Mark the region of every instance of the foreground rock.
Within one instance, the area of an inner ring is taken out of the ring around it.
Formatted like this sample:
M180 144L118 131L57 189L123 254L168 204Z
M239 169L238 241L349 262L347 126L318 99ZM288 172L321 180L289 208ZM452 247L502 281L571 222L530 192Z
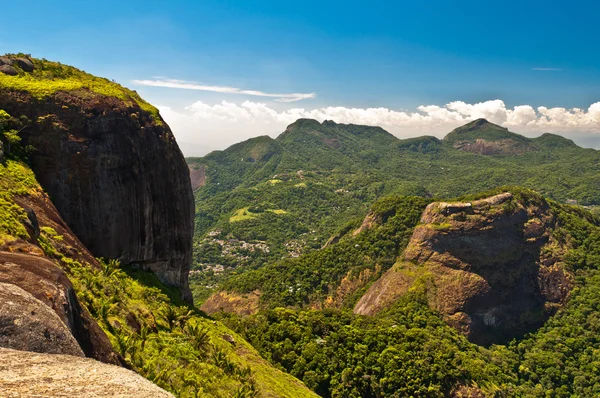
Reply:
M426 209L400 261L372 286L356 305L355 312L359 314L372 315L392 305L396 299L411 291L421 291L425 293L431 307L440 312L449 324L465 334L471 341L481 344L504 342L537 328L564 303L572 286L572 276L562 267L561 256L565 249L551 237L554 219L551 209L544 199L534 196L517 199L509 192L469 203L432 203Z
M17 289L30 297L29 301L35 302L37 308L31 316L33 322L40 331L60 329L70 334L67 338L60 339L54 344L48 340L50 333L45 339L33 333L33 329L15 330L11 322L0 323L0 347L5 347L31 351L77 355L81 353L106 363L121 364L121 359L114 351L108 338L89 313L81 304L77 298L72 285L66 274L47 258L29 254L0 252L0 293L7 292L4 296L0 296L0 313L7 311L6 317L13 317L13 323L19 318L28 317L31 312L25 301L17 310L15 300L7 297L8 293ZM76 345L72 350L65 350L60 341L67 341ZM42 217L43 223L47 225L47 215L38 212ZM27 247L33 250L36 246L22 244L21 248ZM12 343L8 340L11 335L15 342ZM65 239L72 237L65 233ZM25 328L21 319L21 328Z
M0 347L6 347L20 350L56 354L66 354L78 356L84 355L77 342L61 319L50 308L27 292L15 285L0 283Z
M160 398L173 396L139 375L133 372L120 367L104 364L94 360L75 356L43 354L0 348L0 387L1 395L8 398L27 397L86 397L91 398L136 397Z

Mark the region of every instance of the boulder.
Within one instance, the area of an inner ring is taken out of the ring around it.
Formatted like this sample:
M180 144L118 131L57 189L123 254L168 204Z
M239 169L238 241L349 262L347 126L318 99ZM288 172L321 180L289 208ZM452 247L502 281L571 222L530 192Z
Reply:
M77 356L85 356L77 342L68 329L55 312L30 294L17 286L0 282L0 347L10 348L18 350L58 354L67 354Z
M109 365L90 359L67 355L53 355L19 351L8 349L0 348L0 383L1 395L8 398L33 397L54 397L121 398L173 398L173 395L155 385L141 376L131 371L117 366Z
M116 364L122 364L121 358L114 351L108 338L88 312L78 301L71 283L64 271L60 269L51 261L43 257L26 254L0 252L0 283L20 289L31 295L40 303L44 305L45 311L54 313L62 325L61 330L66 330L74 339L77 349L85 355L107 363ZM22 344L26 346L35 344L27 341L29 337L21 336Z
M20 58L15 58L15 62L23 71L28 72L33 72L34 68L34 65L32 61L28 59L23 57L18 57Z
M9 65L3 64L5 65L0 65L0 73L6 74L7 75L14 76L18 75L18 71L13 67Z
M0 65L12 65L14 62L15 61L11 58L7 56L0 56Z

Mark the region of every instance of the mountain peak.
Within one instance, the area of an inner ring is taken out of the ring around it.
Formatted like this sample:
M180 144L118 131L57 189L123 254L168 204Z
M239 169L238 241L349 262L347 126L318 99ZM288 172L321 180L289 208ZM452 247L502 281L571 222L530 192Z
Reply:
M455 149L487 155L502 154L520 154L537 149L532 140L521 135L511 132L506 128L487 121L486 119L480 118L466 124L455 129L445 136L443 141L452 145Z
M312 127L316 127L321 126L320 122L314 119L306 118L300 118L295 121L287 126L285 132L293 131L294 130L300 128Z
M453 141L457 139L465 140L466 139L479 138L487 139L489 138L483 135L488 136L493 135L493 138L497 139L504 138L512 138L518 134L512 133L506 128L490 122L487 119L479 118L455 129L448 134L444 139L446 141Z

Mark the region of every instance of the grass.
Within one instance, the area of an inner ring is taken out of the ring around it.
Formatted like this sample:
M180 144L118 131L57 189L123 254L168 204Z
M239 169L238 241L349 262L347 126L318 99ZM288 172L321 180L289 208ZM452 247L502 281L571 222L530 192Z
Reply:
M239 209L234 212L234 215L229 218L230 223L238 222L253 219L259 217L261 213L256 213L251 211L249 207L244 207L246 208ZM279 215L287 214L287 211L280 209L268 209L264 211L273 213Z
M74 91L86 89L103 96L119 98L129 105L137 104L140 108L149 113L157 124L162 124L158 110L140 97L138 93L105 78L97 77L73 67L50 61L32 58L35 68L31 74L20 70L18 76L11 76L0 73L0 88L29 92L35 99L43 99L50 96L59 91Z
M229 222L234 223L232 222L237 222L251 219L255 218L259 215L258 214L250 212L248 207L240 209L239 209L235 211L233 216L230 217Z

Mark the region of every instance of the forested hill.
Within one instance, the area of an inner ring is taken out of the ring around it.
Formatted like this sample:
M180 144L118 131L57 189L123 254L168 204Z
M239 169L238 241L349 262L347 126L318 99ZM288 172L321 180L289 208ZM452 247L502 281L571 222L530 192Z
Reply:
M504 128L480 119L452 131L442 140L429 136L401 140L380 128L306 119L299 119L275 139L266 136L256 137L200 158L187 158L195 187L196 207L195 257L193 268L206 272L192 274L192 286L197 300L203 300L220 282L229 278L229 274L255 268L282 257L294 257L321 247L330 237L350 223L360 223L370 206L377 198L388 195L411 195L436 198L450 198L491 189L504 185L517 185L532 189L554 200L591 206L600 204L600 151L578 147L571 140L549 133L533 139L513 133Z

